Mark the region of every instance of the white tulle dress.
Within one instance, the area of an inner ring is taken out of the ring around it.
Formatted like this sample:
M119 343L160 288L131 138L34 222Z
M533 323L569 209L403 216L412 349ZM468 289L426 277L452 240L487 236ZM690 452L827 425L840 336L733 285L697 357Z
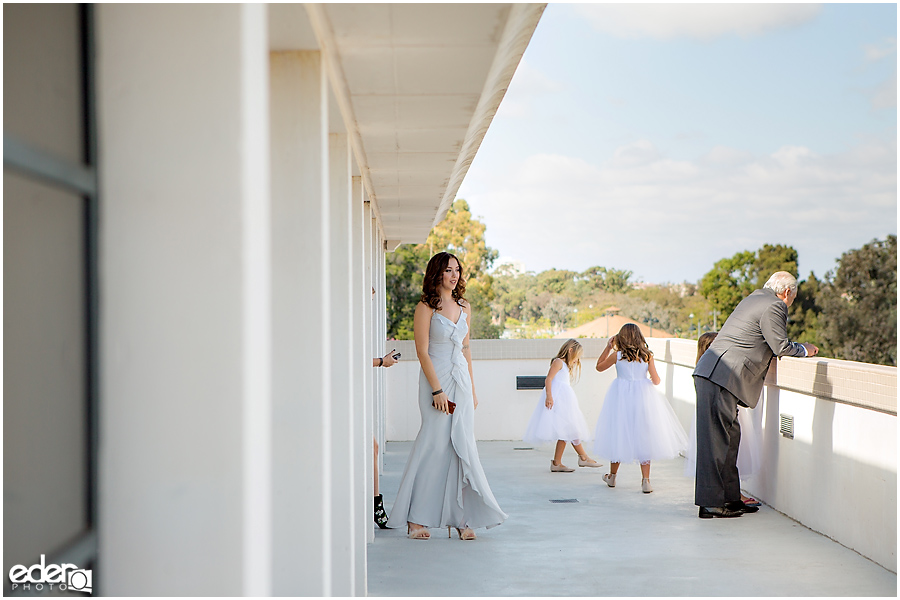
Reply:
M762 416L764 412L762 397L755 408L738 407L738 419L741 431L741 436L737 459L737 464L740 478L744 480L759 472L762 462L761 452L762 442ZM688 477L695 477L696 473L696 412L692 419L691 431L688 441L684 471L684 475Z
M589 439L590 431L584 416L579 407L577 398L570 382L570 371L564 361L562 367L555 375L551 383L553 406L551 410L546 407L546 389L542 390L539 400L523 436L523 440L529 444L540 445L563 440L575 444Z
M648 363L638 361L630 362L622 360L622 354L618 351L616 366L617 376L609 388L595 428L593 449L597 455L618 463L646 463L652 460L662 460L675 458L687 449L687 436L665 396L658 392L648 376Z

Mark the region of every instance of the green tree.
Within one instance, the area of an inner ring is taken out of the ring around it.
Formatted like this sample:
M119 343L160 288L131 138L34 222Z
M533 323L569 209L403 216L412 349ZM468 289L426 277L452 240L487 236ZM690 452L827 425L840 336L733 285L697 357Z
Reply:
M889 235L885 241L874 240L860 248L843 253L836 270L826 273L817 301L822 310L818 326L819 338L826 353L842 359L896 366L897 362L897 235Z
M796 277L798 273L797 264L798 252L790 246L766 244L756 252L748 251L740 252L729 258L723 258L715 263L712 270L705 274L700 282L699 291L709 302L713 309L717 311L719 323L724 322L741 300L757 289L762 288L773 272L780 271L788 271Z
M603 279L603 289L608 292L614 293L619 292L625 292L631 288L630 278L634 274L629 270L607 269Z
M468 204L464 199L456 199L443 220L433 228L424 244L413 245L403 244L386 257L387 310L388 337L399 339L413 339L413 319L416 305L421 297L422 283L427 262L437 252L446 251L456 255L462 263L467 288L466 297L472 306L472 322L470 326L471 338L498 338L501 330L499 325L492 323L490 305L495 297L492 288L493 279L487 273L498 255L497 251L486 246L484 239L485 225L472 217Z
M778 271L785 271L791 273L794 277L798 277L798 252L791 246L765 244L756 253L752 269L755 276L754 289L761 289L772 274Z
M565 294L570 295L574 292L575 286L575 280L578 274L576 272L565 270L550 269L537 274L535 284L539 287L541 291L545 291L555 295Z
M503 329L499 323L494 323L492 316L491 304L495 299L495 294L492 288L493 278L487 274L482 274L478 279L468 279L466 296L470 303L472 315L472 322L470 328L470 338L475 339L498 339Z
M429 256L441 251L447 251L457 256L463 264L466 279L478 279L489 270L498 256L498 251L487 246L484 239L486 225L472 218L468 203L463 199L457 199L451 206L443 220L431 230L425 244L429 250Z
M811 272L808 278L804 281L799 282L797 296L789 310L788 333L789 339L800 342L807 342L819 345L818 326L819 314L821 310L817 304L817 299L820 292L820 281L816 278L815 274Z
M387 337L398 339L413 339L413 324L415 308L421 296L425 267L429 258L428 251L424 245L409 245L400 245L393 253L387 254L385 267L387 318Z
M594 266L581 273L579 278L587 283L587 287L593 291L601 290L612 293L625 292L631 288L631 284L630 280L633 274L632 271L615 269L609 269L605 267L598 266Z
M705 274L699 283L699 291L709 302L713 309L718 311L723 321L734 309L740 301L754 290L754 265L756 261L755 253L748 251L736 253L732 258L723 258L715 263L712 270Z
M565 296L558 295L552 297L548 303L543 307L542 315L550 321L554 328L558 331L564 329L569 317L573 311L572 303L570 299Z

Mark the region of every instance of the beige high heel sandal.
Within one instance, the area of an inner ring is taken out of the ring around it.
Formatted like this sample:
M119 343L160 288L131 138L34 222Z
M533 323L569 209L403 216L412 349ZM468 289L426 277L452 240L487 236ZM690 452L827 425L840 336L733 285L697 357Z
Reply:
M430 533L426 527L421 526L416 529L412 529L411 525L412 524L408 523L408 539L425 540L430 539Z
M459 539L468 541L477 539L475 532L471 528L467 527L461 529L457 527L456 529L459 535ZM452 537L451 534L451 526L448 526L448 538Z

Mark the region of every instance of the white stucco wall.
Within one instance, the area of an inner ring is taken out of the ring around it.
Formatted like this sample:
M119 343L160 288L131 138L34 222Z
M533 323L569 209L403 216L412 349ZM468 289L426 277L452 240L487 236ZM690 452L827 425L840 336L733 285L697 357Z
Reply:
M547 375L550 359L475 361L473 368L479 404L476 414L475 433L478 440L519 440L540 397L540 390L516 390L516 375ZM387 439L391 441L413 440L418 432L420 419L416 395L420 370L418 361L402 361L387 371L387 415L386 429ZM615 375L609 372L597 373L593 368L594 360L584 362L582 376L574 386L582 410L592 430L599 415L604 394Z

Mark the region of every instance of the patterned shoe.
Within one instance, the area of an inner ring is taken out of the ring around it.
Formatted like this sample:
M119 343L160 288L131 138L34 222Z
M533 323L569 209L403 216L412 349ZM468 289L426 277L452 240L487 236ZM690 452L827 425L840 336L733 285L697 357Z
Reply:
M374 522L382 529L387 529L388 516L386 514L383 503L383 496L380 494L374 497Z

